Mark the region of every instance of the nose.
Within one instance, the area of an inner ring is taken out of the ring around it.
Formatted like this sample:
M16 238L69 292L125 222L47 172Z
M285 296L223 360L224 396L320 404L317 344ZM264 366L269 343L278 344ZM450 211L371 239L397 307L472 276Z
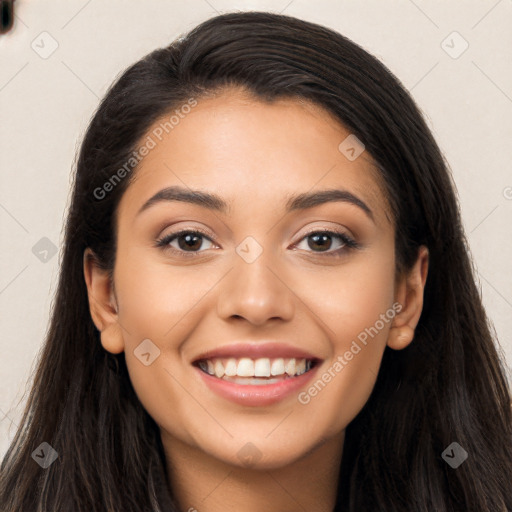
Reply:
M242 318L256 326L260 326L273 319L280 319L287 322L292 319L294 314L296 297L290 286L287 277L280 266L271 260L269 251L265 251L254 261L249 263L236 254L234 260L234 267L222 282L222 288L218 297L217 311L219 316L226 320L233 318Z

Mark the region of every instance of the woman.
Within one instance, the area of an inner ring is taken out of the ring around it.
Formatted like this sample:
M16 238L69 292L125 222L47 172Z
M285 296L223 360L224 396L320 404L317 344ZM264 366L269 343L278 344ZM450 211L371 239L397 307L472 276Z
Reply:
M62 267L50 328L22 423L3 462L0 501L2 511L212 511L233 509L279 511L512 511L512 428L510 392L475 282L451 177L438 147L410 96L388 69L353 42L324 27L282 15L246 11L212 18L166 48L156 50L129 68L109 90L90 123L80 151L66 230Z

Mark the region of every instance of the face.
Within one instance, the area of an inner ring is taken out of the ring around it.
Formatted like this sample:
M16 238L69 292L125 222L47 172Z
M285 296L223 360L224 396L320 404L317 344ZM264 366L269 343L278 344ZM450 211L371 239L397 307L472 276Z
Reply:
M356 143L341 145L350 133L320 107L290 99L268 104L236 91L201 100L162 137L159 121L148 133L156 144L143 159L118 207L118 239L114 277L112 324L102 334L102 345L111 352L124 351L130 377L140 401L161 428L163 444L181 443L229 464L242 465L249 457L255 465L270 468L294 462L327 440L343 439L344 430L365 404L373 388L389 334L401 308L395 273L394 229L383 190L374 171L370 156ZM185 196L199 190L193 201Z

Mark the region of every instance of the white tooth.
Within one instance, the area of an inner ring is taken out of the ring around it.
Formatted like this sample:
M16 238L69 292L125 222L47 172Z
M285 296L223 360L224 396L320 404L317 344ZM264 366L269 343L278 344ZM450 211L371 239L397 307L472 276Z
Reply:
M214 364L214 368L215 376L219 378L221 378L224 376L225 370L224 372L224 367L221 361L220 360L216 360Z
M210 375L214 375L215 373L215 371L213 363L211 360L207 360L207 370Z
M232 358L227 361L225 369L225 375L228 376L235 376L237 373L237 364L236 359Z
M284 360L281 358L277 358L279 359L275 359L272 361L271 370L271 374L272 376L281 375L285 373Z
M270 375L270 360L267 358L260 358L255 361L254 370L254 375L257 377L269 377Z
M243 377L253 377L254 375L254 363L252 359L248 358L241 358L238 363L237 371L237 375Z
M306 370L306 360L304 359L302 359L298 361L296 365L296 374L298 375L302 375Z
M263 386L276 383L278 382L282 382L282 378L277 378L263 379L255 377L251 378L243 377L228 377L224 376L223 379L224 380L235 383L245 385L259 385Z
M285 365L285 369L286 373L290 376L294 376L296 372L296 365L295 358L293 358L289 360L288 361Z

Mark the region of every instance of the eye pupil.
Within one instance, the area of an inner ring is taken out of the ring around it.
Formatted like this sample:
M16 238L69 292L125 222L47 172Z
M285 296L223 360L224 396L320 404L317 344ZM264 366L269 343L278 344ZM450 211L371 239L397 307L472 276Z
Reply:
M325 233L321 233L323 234L317 234L311 235L310 234L309 239L313 240L315 244L320 246L321 251L330 249L331 244L332 242L331 236ZM331 242L326 246L321 244L327 241ZM309 242L308 244L311 249L315 249L314 248Z
M202 237L201 235L189 233L190 234L185 234L178 237L178 242L180 249L187 250L192 249L192 250L196 249L200 249L202 242ZM185 240L185 243L182 243L182 240Z

